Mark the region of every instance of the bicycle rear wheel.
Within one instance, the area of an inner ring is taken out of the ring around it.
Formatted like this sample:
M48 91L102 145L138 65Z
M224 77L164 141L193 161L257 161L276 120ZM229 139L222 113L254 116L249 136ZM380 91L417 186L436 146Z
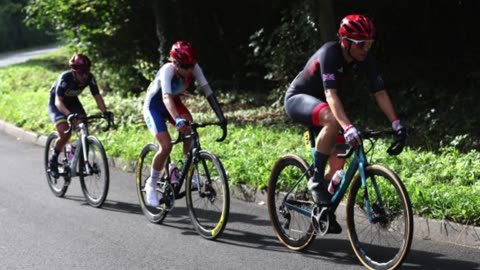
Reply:
M86 151L88 161L84 161L83 150L82 146L78 149L81 151L78 166L78 173L83 194L89 204L94 207L98 207L102 206L106 199L109 188L109 166L105 151L103 146L97 138L93 136L88 136L86 140L87 147ZM88 167L88 173L87 170L87 165Z
M361 179L358 174L352 183L347 202L347 224L349 237L353 248L357 256L364 266L370 269L394 269L400 266L407 256L412 242L413 230L413 216L409 197L403 184L397 175L388 168L378 165L373 165L366 167L365 173L367 184L366 189L362 188ZM365 189L368 193L369 208L365 205ZM369 220L368 209L371 210L372 221Z
M69 169L64 167L64 163L62 162L59 163L57 159L58 168L58 172L64 175L64 177L55 178L51 176L50 171L49 160L53 153L54 149L54 145L59 136L57 132L52 132L48 137L46 141L44 156L44 164L46 175L48 185L51 190L55 196L59 197L63 197L68 189L69 179ZM60 160L65 159L63 151L59 156Z
M218 237L224 231L229 215L229 207L230 203L229 188L226 174L223 166L219 159L212 153L204 150L201 150L198 155L197 163L194 167L193 173L188 176L186 183L186 199L190 217L196 231L204 238L212 240ZM197 181L193 182L194 177Z
M168 213L168 207L163 204L157 207L153 207L146 204L146 200L145 183L150 176L151 172L151 167L152 161L155 155L159 150L157 145L151 143L146 145L145 145L140 154L137 166L136 177L136 184L137 194L142 211L145 216L150 222L154 223L158 223L162 222ZM161 187L158 186L166 184L161 182L157 184L157 192ZM159 198L163 198L160 192L159 194Z
M314 228L311 223L310 213L314 204L308 192L307 185L309 175L308 171L308 166L305 160L297 155L287 154L280 158L275 164L272 170L269 181L267 198L268 200L268 210L270 218L274 231L280 242L290 249L295 250L301 250L307 247L315 238ZM295 187L296 181L300 181Z

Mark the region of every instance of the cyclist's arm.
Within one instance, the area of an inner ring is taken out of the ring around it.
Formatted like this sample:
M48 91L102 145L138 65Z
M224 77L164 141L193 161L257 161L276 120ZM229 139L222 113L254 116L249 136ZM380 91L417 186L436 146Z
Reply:
M225 124L226 124L226 119L224 116L223 112L220 107L220 106L212 90L208 84L205 85L200 87L201 89L204 93L211 107L215 113L220 123Z
M392 122L397 119L398 119L393 106L387 91L386 90L382 90L380 91L379 91L374 94L378 105L380 108L384 113L388 119Z
M195 78L200 86L200 88L204 94L207 98L209 104L215 113L220 123L225 124L226 124L226 120L217 100L215 96L198 63L197 63L193 71L193 74Z
M102 96L99 94L95 95L94 94L94 98L98 107L102 113L106 111L106 107Z
M326 100L333 114L337 120L341 127L345 129L348 126L352 124L345 112L343 105L340 99L337 94L337 89L326 89L325 92Z
M56 95L55 98L55 105L60 112L67 116L72 113L70 111L67 107L66 107L63 100L64 100L64 97Z

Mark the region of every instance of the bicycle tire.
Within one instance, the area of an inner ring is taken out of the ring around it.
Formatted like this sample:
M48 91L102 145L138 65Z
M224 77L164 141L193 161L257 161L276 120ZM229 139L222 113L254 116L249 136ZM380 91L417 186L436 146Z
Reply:
M374 219L373 224L369 220L364 205L364 189L361 184L361 179L359 175L353 180L347 202L347 228L351 244L356 255L363 265L369 269L395 269L401 265L408 255L412 241L414 224L411 203L407 192L403 184L397 175L389 169L380 165L370 165L365 168L365 174L367 181L367 188L369 203ZM381 194L381 203L373 185L374 180L377 183L378 189Z
M107 197L109 188L109 169L108 160L103 146L97 138L93 136L88 136L86 140L87 148L87 156L90 173L88 176L84 165L85 163L83 153L80 152L78 166L78 173L83 194L89 205L97 208L102 206ZM82 146L78 150L83 151Z
M147 181L150 176L151 172L151 166L153 158L159 149L157 145L150 143L145 145L140 154L139 159L137 163L136 178L136 184L137 194L142 211L144 215L150 222L155 223L161 223L168 214L168 210L164 207L153 207L146 204L145 182Z
M293 210L289 210L284 204L285 195L287 197L286 191L291 188L294 183L303 176L302 182L288 195L290 197L289 202L294 204L310 212L314 204L311 196L306 186L311 173L307 172L308 168L307 162L299 156L292 154L287 154L280 158L274 165L269 179L267 197L268 210L271 224L277 237L283 245L292 250L302 250L309 246L316 237L311 221L310 217Z
M69 181L64 179L66 177L60 177L56 178L52 177L50 173L49 162L49 158L52 156L55 142L59 137L58 132L51 132L47 138L45 147L44 158L44 166L46 174L47 182L51 190L55 196L59 197L63 197L67 191ZM59 162L58 167L59 172L65 172L64 164ZM64 151L59 156L60 160L64 160Z
M188 175L185 188L186 192L186 198L189 215L192 223L196 231L203 237L212 241L222 234L227 224L229 215L230 199L229 189L227 177L223 166L220 160L212 153L202 149L198 154L197 163L192 173ZM194 175L198 178L196 187L192 186Z

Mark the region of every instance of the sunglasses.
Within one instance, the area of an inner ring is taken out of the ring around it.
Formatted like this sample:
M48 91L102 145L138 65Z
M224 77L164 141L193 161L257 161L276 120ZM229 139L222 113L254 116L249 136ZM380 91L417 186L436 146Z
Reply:
M175 64L182 69L190 69L194 67L194 64L185 64L178 62Z
M356 46L357 47L361 49L365 48L370 49L372 46L374 42L374 39L366 40L357 40L346 37L344 37L348 40L354 43Z

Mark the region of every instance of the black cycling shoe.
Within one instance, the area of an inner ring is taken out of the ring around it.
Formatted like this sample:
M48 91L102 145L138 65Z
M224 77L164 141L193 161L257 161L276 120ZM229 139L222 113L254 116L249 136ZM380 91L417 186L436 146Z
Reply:
M49 172L52 177L54 178L58 178L59 176L58 169L58 165L56 161L52 158L49 161L49 166L50 172Z
M335 215L331 215L330 223L329 228L327 233L336 234L340 234L342 232L342 228L338 222L336 221L336 217Z
M311 191L312 197L314 201L317 205L322 206L329 205L331 202L332 195L327 191L327 186L326 182L322 180L320 181L316 181L315 182L314 177L311 177L308 182L307 186L310 191Z

